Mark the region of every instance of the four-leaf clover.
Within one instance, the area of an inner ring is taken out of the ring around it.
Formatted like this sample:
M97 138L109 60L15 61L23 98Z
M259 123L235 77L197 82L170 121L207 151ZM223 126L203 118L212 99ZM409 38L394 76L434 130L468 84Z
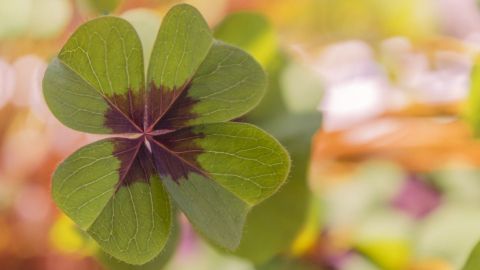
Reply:
M136 32L128 22L116 17L101 17L88 22L79 27L47 69L43 83L45 99L52 112L66 126L80 131L99 134L117 134L117 137L104 139L81 148L59 165L53 177L52 195L57 205L84 230L95 239L106 252L123 261L133 264L142 264L153 258L161 251L169 237L176 205L200 233L217 245L232 250L239 245L246 216L251 208L277 191L286 179L290 165L288 154L274 138L251 124L227 122L246 113L258 103L264 94L266 79L262 68L247 53L233 46L214 40L206 22L195 8L184 4L173 7L164 18L151 55L146 80L141 42Z

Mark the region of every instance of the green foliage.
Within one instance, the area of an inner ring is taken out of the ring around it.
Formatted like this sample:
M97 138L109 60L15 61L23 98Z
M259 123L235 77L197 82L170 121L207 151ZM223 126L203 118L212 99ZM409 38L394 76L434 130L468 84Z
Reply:
M316 113L297 115L282 115L262 127L275 136L289 151L292 161L292 169L290 173L288 182L283 186L281 190L270 198L253 209L247 219L246 230L239 247L234 254L246 258L257 264L266 262L277 254L288 252L294 240L305 223L307 217L309 204L311 200L310 192L307 185L307 174L310 157L310 142L314 133L319 127L321 122L320 115ZM295 128L285 128L295 126ZM270 225L274 223L274 228Z
M144 72L142 50L142 45L133 27L125 20L114 17L100 17L84 24L71 36L58 55L49 66L44 77L43 86L45 99L52 113L65 125L76 130L92 133L108 134L113 132L112 128L106 126L106 114L112 104L116 105L116 96L130 93L138 96L144 87Z
M480 135L480 105L479 107L480 101L480 63L478 58L472 70L471 77L470 91L469 94L466 105L464 109L464 116L465 118L472 128L476 136Z
M267 263L256 267L257 270L322 270L322 268L319 268L318 265L314 265L307 262L302 261L292 258L290 258L278 257Z
M281 53L279 49L275 31L273 27L263 15L250 12L234 13L225 18L215 29L215 37L228 43L233 44L247 51L259 61L268 73L268 89L260 104L251 111L248 115L248 120L255 123L265 121L284 113L287 108L280 92L280 87L279 83L281 74L287 62L286 56Z
M182 84L193 76L208 54L213 43L212 35L207 24L195 8L184 8L180 11L177 7L177 12L172 11L167 14L163 21L154 46L148 71L148 81L169 88L180 87Z
M101 251L97 256L98 260L108 269L113 270L158 270L165 266L174 253L177 247L179 241L180 235L180 225L175 220L172 228L172 232L164 248L159 255L147 263L142 265L131 265L118 260L112 257L108 254Z
M90 6L94 8L97 12L106 14L111 12L113 11L121 4L122 0L88 0Z
M68 158L58 167L53 177L52 194L54 200L61 209L92 237L96 240L105 251L115 257L133 264L140 264L149 260L156 256L164 246L170 233L172 216L169 198L158 176L152 176L148 185L139 182L116 191L116 187L119 177L120 163L112 153L116 142L112 139L106 139L83 147Z
M100 17L79 27L47 69L43 82L44 96L53 114L68 127L89 133L114 134L121 137L108 138L83 147L60 164L53 177L52 192L55 202L66 214L99 243L103 250L117 259L130 264L143 264L153 259L164 249L172 232L173 204L177 205L199 232L212 242L231 251L239 245L245 220L252 207L274 194L285 181L290 165L289 155L272 136L250 124L224 122L240 117L258 104L265 91L266 80L264 72L254 59L240 49L214 40L206 22L195 8L184 4L173 7L164 18L154 45L145 82L144 58L140 39L132 26L125 20L114 17Z
M475 270L480 269L480 242L476 244L476 245L471 252L465 264L462 269L463 270Z
M278 45L275 31L273 27L263 15L251 12L238 12L228 16L215 28L215 36L220 39L228 43L236 45L252 54L263 66L267 66L273 61L275 56L278 52Z
M278 179L283 178L288 174L287 159L287 154L274 139L263 131L249 124L235 123L224 123L199 126L205 137L201 140L201 144L205 152L198 159L201 165L216 181L208 181L199 175L193 175L189 180L179 185L170 181L165 182L166 187L179 206L197 229L215 243L230 250L234 250L239 244L246 215L251 207L273 194L278 188Z
M287 63L286 56L281 53L278 47L275 31L265 17L259 14L247 12L238 12L227 17L216 28L215 37L236 45L249 52L268 70L269 80L266 96L255 110L247 114L243 119L248 122L257 124L276 137L288 150L292 159L292 168L288 181L280 191L267 200L255 207L247 218L244 235L239 247L233 254L247 259L258 265L263 264L279 254L289 252L293 242L306 221L311 198L306 181L310 155L311 138L316 130L320 127L321 117L319 113L293 113L288 110L282 95L282 86L278 83Z

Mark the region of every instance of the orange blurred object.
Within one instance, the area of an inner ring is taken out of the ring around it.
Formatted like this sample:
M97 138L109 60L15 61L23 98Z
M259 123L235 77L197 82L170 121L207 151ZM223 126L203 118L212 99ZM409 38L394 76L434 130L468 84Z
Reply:
M480 141L474 139L470 127L455 116L458 112L458 104L435 106L417 104L400 111L391 111L367 122L356 125L344 130L328 132L321 130L315 135L312 160L314 180L312 186L317 186L321 182L328 181L329 177L315 177L319 175L326 175L347 172L353 167L357 166L362 161L370 159L384 159L393 161L404 167L407 171L416 172L428 172L441 168L449 163L458 162L480 166Z

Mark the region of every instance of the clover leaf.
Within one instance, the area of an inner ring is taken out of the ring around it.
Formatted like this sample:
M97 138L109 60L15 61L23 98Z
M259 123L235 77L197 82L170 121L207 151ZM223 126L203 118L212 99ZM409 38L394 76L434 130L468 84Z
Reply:
M70 37L57 57L50 63L43 81L44 96L51 111L66 126L83 132L118 135L88 145L77 151L59 165L53 177L52 195L57 205L82 229L92 236L107 253L130 264L142 264L154 258L164 247L171 233L175 205L185 214L195 228L210 241L232 251L239 245L246 217L251 208L277 191L284 182L289 170L290 162L287 152L272 136L250 124L227 122L244 114L258 104L265 91L266 79L262 69L251 56L236 47L214 40L206 22L195 8L182 3L172 8L164 18L153 49L145 81L145 73L141 42L133 27L125 20L115 17L100 17L84 24Z

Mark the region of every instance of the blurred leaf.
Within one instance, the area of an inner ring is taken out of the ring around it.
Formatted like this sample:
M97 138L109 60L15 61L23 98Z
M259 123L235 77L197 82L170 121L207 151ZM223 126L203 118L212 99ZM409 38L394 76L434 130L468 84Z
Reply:
M160 270L167 264L174 254L180 239L180 226L178 222L174 220L170 236L164 248L159 255L149 262L145 264L140 266L127 264L121 261L116 260L116 259L104 252L100 252L97 256L99 260L107 269L114 270Z
M268 67L274 56L277 54L278 46L276 35L272 25L268 21L265 16L257 13L247 12L239 12L228 15L215 29L215 37L228 43L236 45L246 50L256 58L264 67Z
M272 26L263 15L255 13L246 12L232 13L224 19L216 28L214 34L216 38L237 46L251 53L262 65L267 70L268 76L268 88L265 96L257 107L254 108L248 115L249 120L256 122L270 119L286 111L286 106L281 91L279 78L287 62L286 56L279 51L276 34Z
M279 53L270 67L267 71L268 78L267 91L264 98L262 100L259 105L252 110L248 114L245 118L247 118L249 122L255 123L266 122L277 117L277 116L288 112L288 109L283 95L282 94L280 80L282 72L288 61L286 54Z
M282 257L278 257L265 264L257 266L255 269L258 270L320 270L324 269L319 267L318 265L309 264L311 263L301 261L297 259Z
M476 137L480 136L480 58L477 58L473 67L471 75L470 86L470 90L464 110L464 116L472 128Z
M111 13L113 11L119 6L122 1L123 0L88 0L89 3L98 13L105 14Z
M280 82L280 76L287 62L285 57L278 49L276 34L273 28L263 15L253 13L242 12L229 15L216 29L215 36L220 39L238 46L248 51L267 68L269 79L269 87L266 95L258 107L248 114L244 120L257 124L264 129L272 134L288 149L292 159L292 168L289 180L279 192L261 204L253 208L247 219L244 235L239 247L233 254L246 258L257 264L264 263L280 253L289 251L295 239L305 222L311 198L307 185L307 172L310 156L310 145L313 134L320 127L321 118L319 113L299 114L289 114L282 96Z
M320 126L321 118L319 113L299 115L281 115L269 122L260 126L275 136L288 150L292 159L292 168L289 180L280 191L269 199L254 208L247 219L244 236L239 247L233 254L246 258L257 264L266 262L279 253L287 252L301 229L305 223L311 198L307 183L307 175L310 156L310 144L313 134Z
M462 269L463 270L476 270L480 269L480 242L478 243L477 243L471 252L465 264Z

